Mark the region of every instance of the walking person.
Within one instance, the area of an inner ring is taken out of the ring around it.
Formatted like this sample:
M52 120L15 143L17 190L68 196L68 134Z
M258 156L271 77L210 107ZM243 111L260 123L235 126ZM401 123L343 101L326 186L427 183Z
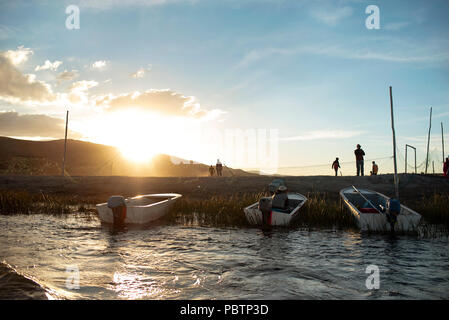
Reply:
M378 171L378 165L374 162L376 161L372 161L372 168L371 175L377 175Z
M214 174L215 169L214 168L212 165L210 165L209 170L210 176L213 176Z
M216 167L217 175L218 176L222 176L222 164L218 158L217 161Z
M356 158L357 176L362 175L360 176L364 176L364 160L365 152L361 148L360 144L357 144L357 148L354 152Z
M339 162L339 158L337 157L335 161L332 163L332 167L335 171L335 176L338 176L338 169L341 168Z

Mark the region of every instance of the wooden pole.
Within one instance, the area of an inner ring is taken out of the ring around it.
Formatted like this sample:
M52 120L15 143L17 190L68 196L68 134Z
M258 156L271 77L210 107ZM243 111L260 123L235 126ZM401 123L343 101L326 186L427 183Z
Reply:
M415 174L419 173L418 172L416 166L416 148L412 148L415 150Z
M441 126L442 142L442 149L443 163L445 162L445 158L444 143L444 135L443 128L443 124L441 121Z
M405 173L407 173L407 145L406 143L405 150Z
M426 160L426 167L425 172L427 175L428 164L429 150L430 140L431 126L432 110L432 106L430 109L430 119L428 135L427 151Z
M415 174L417 173L417 169L416 154L416 148L410 145L406 144L406 160L405 158L406 168L407 166L407 148L409 147L413 149L414 150L415 166ZM406 173L406 170L405 171Z
M399 199L398 179L397 174L397 168L396 149L396 141L394 125L394 120L393 103L392 92L392 88L390 85L389 89L390 95L391 116L392 135L393 137L393 146L394 166L394 175L395 193L396 199L400 200Z
M68 118L69 112L67 109L66 118L65 136L64 147L64 153L62 169L62 176L66 175L65 174L65 166L66 156L67 138L68 122Z
M435 174L434 161L432 161L433 173L434 174Z

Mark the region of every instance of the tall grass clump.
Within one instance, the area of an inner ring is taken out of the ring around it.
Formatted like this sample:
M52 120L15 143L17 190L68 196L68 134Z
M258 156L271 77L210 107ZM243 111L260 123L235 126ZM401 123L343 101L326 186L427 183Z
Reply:
M247 223L243 209L248 206L258 201L262 197L267 195L264 193L249 193L247 194L241 194L226 196L221 195L213 196L207 199L199 200L194 199L182 198L176 202L169 212L165 217L166 220L173 223L179 223L187 225L191 224L209 226L240 226L247 225Z
M83 201L74 196L62 195L56 195L40 193L31 193L24 191L16 191L2 190L0 193L0 214L6 215L19 214L34 214L38 213L49 214L63 214L70 213L74 211L84 212L88 211L92 211L92 209L86 207Z
M295 227L296 226L312 228L316 227L346 229L351 228L356 228L357 226L353 216L346 210L343 210L339 201L333 200L328 197L327 194L313 193L308 193L306 196L308 200L307 201L294 222Z
M213 196L208 199L199 200L184 198L177 201L165 217L167 222L189 225L220 226L248 226L243 209L248 206L258 201L262 197L270 196L266 193L250 193L250 194L223 196ZM334 200L330 200L325 194L312 193L307 195L308 200L293 222L291 226L296 227L321 227L344 228L350 228L357 227L351 214L341 210L339 202Z
M449 194L442 194L434 193L432 196L423 198L415 207L414 205L415 211L421 214L426 224L439 224L444 226L449 227Z

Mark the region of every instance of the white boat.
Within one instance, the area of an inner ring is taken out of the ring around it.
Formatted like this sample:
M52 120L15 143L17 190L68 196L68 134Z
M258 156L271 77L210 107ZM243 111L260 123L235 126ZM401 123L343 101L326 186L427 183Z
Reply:
M390 198L378 192L364 189L357 189L353 187L348 187L340 191L340 195L343 202L355 218L361 231L391 231L391 226L386 213L382 212L382 206L384 209L387 205L387 202ZM416 231L421 218L421 215L409 208L401 204L400 212L394 225L394 231L409 232Z
M141 195L123 200L126 206L124 224L144 224L158 219L162 217L167 213L169 209L182 195L173 193L169 193L165 194L157 194ZM96 204L96 207L101 221L108 223L114 223L114 217L113 210L108 205L108 203Z
M270 202L272 198L263 198L259 201L243 209L247 220L251 225L258 225L279 226L288 226L293 219L299 214L300 208L304 205L307 200L307 198L301 194L297 193L287 193L288 201L288 207L283 209L269 206L267 213L266 211L267 216L264 224L264 219L263 208L261 211L259 204L261 204L263 200Z

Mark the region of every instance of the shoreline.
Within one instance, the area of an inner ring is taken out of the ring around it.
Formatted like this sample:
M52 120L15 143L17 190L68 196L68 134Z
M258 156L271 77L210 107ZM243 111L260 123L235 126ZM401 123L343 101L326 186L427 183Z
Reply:
M268 190L268 185L275 177L271 176L229 177L139 177L115 176L80 176L74 177L1 175L0 180L0 191L26 191L30 193L43 193L72 196L83 198L107 199L112 195L134 196L140 194L163 193L180 193L186 198L196 200L203 200L215 196L232 196L230 195L264 192ZM390 197L394 195L393 174L383 174L385 175L359 177L355 176L282 176L290 191L305 194L311 193L326 194L327 199L338 200L340 190L351 185L380 192ZM449 194L449 179L437 175L399 174L399 190L400 200L411 205L435 194Z

